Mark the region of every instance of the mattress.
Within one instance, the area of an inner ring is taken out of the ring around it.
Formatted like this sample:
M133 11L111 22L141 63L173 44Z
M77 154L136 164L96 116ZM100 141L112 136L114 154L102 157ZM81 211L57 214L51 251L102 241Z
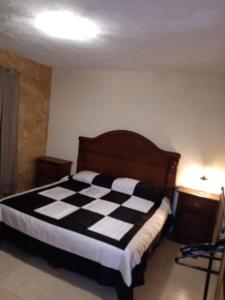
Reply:
M75 175L67 177L53 184L3 199L0 204L0 221L6 225L19 231L33 238L68 252L98 263L104 266L120 272L126 287L132 286L132 271L141 261L143 255L162 228L171 212L169 199L165 197L161 198L161 194L157 190L143 184L137 180L126 178L115 178L89 171L83 171ZM79 216L79 223L75 220Z

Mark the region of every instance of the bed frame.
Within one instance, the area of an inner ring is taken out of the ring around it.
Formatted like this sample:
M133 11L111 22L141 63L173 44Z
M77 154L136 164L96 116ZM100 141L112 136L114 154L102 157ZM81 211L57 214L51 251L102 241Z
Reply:
M80 137L78 158L77 171L86 170L90 170L118 177L129 177L144 181L156 186L164 189L166 195L171 197L175 187L175 183L177 167L180 158L180 154L161 150L149 140L139 134L129 131L119 130L105 133L95 138ZM7 226L0 222L0 239L10 240L14 243L18 244L23 248L44 258L53 263L60 264L60 267L64 267L93 279L103 285L110 285L116 288L119 300L133 300L133 288L138 285L144 284L144 272L148 255L157 243L161 234L158 235L152 243L149 250L143 255L141 263L134 268L132 273L133 283L129 289L124 283L122 277L119 271L113 270L96 263L54 247L32 238Z
M159 148L149 140L141 135L130 131L122 130L117 130L105 133L94 138L80 137L79 140L79 151L78 156L77 171L86 170L93 170L93 171L105 174L109 174L116 177L128 177L150 183L150 184L164 189L167 196L171 196L174 190L175 186L177 167L180 158L180 154L174 152L164 151Z

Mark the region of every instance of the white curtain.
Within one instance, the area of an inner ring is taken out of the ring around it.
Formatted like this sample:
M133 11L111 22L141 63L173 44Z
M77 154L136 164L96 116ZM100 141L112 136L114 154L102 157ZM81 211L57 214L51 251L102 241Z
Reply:
M17 186L17 168L18 146L18 102L19 80L19 74L14 70L5 68L0 65L0 197L16 192Z

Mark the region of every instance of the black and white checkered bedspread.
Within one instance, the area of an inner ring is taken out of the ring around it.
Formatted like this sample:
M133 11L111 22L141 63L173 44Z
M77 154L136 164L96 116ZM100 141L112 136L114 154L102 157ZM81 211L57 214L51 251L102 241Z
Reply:
M43 188L4 200L1 205L7 206L46 222L67 229L112 245L124 250L132 238L143 225L153 214L160 205L162 200L162 194L160 190L133 179L123 178L114 178L110 176L103 175L92 172L84 171L70 177L66 180L52 186Z

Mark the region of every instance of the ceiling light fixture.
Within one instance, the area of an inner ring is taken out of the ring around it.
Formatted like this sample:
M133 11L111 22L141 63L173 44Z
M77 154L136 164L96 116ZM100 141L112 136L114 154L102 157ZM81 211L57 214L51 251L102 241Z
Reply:
M97 25L92 21L86 18L74 15L73 13L64 11L47 11L49 12L44 12L37 15L34 21L34 26L40 30L53 37L64 39L72 40L83 41L89 40L95 38L99 35L100 31Z

